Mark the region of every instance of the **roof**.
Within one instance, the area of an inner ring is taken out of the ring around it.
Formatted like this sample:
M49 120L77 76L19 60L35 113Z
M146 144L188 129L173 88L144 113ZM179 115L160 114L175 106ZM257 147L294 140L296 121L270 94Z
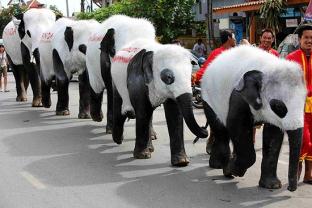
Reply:
M265 3L265 0L255 0L240 4L232 5L221 7L213 8L213 12L217 14L226 13L240 12L253 11L259 10L261 6ZM286 4L289 5L301 4L308 3L311 1L309 0L288 0Z
M32 1L27 1L27 2L26 5L27 3L27 8L41 8L44 4L41 3L36 0L30 0Z
M216 12L220 10L225 10L234 8L239 10L242 9L242 10L244 9L248 9L248 7L253 10L256 10L253 8L260 8L261 6L265 1L266 0L256 0L258 1L253 1L240 4L232 5L221 7L213 8L213 11ZM249 10L243 10L246 11L251 11Z

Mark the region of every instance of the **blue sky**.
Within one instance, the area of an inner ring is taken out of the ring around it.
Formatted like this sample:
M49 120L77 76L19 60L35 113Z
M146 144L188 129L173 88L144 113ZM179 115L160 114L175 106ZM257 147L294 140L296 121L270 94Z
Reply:
M66 17L66 0L37 0L40 2L48 5L56 5L63 13ZM74 12L79 12L80 10L80 0L68 0L69 4L69 15L72 16L70 15ZM6 7L6 6L9 1L10 0L1 0L2 6ZM95 6L94 4L94 8L98 8ZM86 1L90 2L90 0L88 0Z

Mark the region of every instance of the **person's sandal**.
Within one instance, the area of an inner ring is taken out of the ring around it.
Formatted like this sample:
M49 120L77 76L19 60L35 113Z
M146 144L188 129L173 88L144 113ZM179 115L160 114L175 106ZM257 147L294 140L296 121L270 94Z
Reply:
M10 92L10 90L6 90L3 92Z

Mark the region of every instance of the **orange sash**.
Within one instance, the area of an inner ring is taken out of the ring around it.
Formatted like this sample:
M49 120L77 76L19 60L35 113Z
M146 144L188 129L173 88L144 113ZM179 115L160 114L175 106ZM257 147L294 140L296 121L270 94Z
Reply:
M306 83L311 84L312 84L312 81L308 82L308 79L312 79L312 77L306 77L307 72L308 68L307 64L305 60L304 54L302 51L301 55L302 63L304 74L304 76ZM305 109L305 113L312 113L312 97L308 97L306 98ZM312 58L310 58L310 67L312 67ZM311 68L310 69L311 71Z

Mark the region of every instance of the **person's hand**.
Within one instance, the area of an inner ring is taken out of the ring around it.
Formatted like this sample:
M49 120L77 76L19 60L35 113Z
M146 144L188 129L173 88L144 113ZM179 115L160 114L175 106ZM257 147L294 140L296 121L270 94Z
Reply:
M196 84L198 81L197 82L196 72L192 73L191 81L192 85Z

